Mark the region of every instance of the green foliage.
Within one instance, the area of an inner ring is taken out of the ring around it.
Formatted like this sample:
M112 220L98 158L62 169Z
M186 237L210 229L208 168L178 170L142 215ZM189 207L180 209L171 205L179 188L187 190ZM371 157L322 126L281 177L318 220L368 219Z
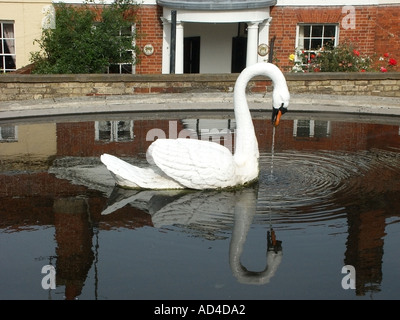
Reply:
M389 58L389 53L385 53L379 57L376 53L371 56L360 53L357 49L356 45L348 41L346 41L335 47L329 45L312 52L306 52L299 50L289 56L289 60L293 61L294 65L291 71L294 72L370 72L375 71L386 72L389 70L395 71L398 62L393 58Z
M349 72L372 71L373 59L367 55L362 56L352 43L345 42L335 47L331 46L327 46L316 51L306 53L303 51L297 53L297 58L295 63L295 67L293 71L299 72Z
M62 3L54 5L56 12L56 27L52 29L44 29L41 38L36 40L40 48L39 52L31 52L31 62L35 65L33 73L48 74L104 73L110 64L125 62L135 64L139 49L135 45L136 34L131 32L131 27L136 21L135 10L137 6L133 0L115 0L113 4L109 5L90 4L94 1L88 1L82 6L73 6Z

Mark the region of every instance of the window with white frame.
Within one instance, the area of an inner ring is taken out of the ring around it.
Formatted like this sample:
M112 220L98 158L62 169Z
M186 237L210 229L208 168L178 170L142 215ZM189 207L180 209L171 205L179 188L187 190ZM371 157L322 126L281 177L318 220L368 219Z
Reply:
M299 24L297 27L297 31L296 48L298 53L301 52L305 59L305 63L311 59L312 55L316 53L323 48L326 49L332 48L336 46L338 42L338 31L339 29L337 24Z
M16 70L16 62L15 41L14 26L14 22L0 21L0 73L4 73L14 71Z
M116 120L114 121L95 121L95 140L98 141L111 142L115 142L132 141L134 138L133 128L134 126L133 120L124 121L122 120Z
M110 64L110 65L107 69L107 73L120 74L134 74L135 72L135 64L134 66L133 62L135 59L135 54L133 51L129 50L128 51L122 52L120 53L123 62L121 63L116 63ZM121 29L119 35L117 36L121 38L126 37L131 37L135 32L135 26L133 25L129 27L124 29Z
M295 119L293 127L293 136L296 137L319 138L330 137L331 133L331 125L330 121L312 120L301 120Z
M17 142L18 140L18 127L13 125L3 125L1 126L0 127L0 142Z

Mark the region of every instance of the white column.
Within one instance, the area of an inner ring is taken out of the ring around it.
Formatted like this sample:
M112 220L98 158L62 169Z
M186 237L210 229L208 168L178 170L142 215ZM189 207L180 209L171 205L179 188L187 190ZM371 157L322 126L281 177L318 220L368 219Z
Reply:
M169 74L170 72L170 50L171 30L171 24L167 19L163 18L161 18L163 25L163 37L162 58L162 73L165 74Z
M175 65L175 73L178 74L183 74L184 64L184 30L183 23L181 22L177 22L176 25L176 36Z
M257 54L258 44L258 28L259 22L251 22L253 23L248 23L247 34L247 50L246 63L246 67L254 64L257 63L257 59L258 53Z
M267 44L269 47L269 29L272 18L269 18L265 20L260 24L259 29L258 37L259 45L262 44ZM258 62L268 62L269 52L268 55L264 56L257 55L258 57Z

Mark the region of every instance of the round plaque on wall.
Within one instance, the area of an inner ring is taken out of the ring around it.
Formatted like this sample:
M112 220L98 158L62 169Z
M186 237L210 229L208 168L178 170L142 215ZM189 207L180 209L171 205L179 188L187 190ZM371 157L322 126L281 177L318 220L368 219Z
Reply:
M261 56L266 56L268 54L269 50L269 46L266 44L260 44L258 47L258 54Z
M143 51L145 55L152 55L154 52L154 48L151 44L147 44L143 47Z

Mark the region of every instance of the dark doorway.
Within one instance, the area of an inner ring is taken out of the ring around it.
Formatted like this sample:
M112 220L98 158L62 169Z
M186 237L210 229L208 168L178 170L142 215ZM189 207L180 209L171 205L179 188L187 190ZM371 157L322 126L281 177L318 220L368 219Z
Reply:
M185 37L184 40L184 73L199 73L200 57L200 37Z
M240 73L246 66L246 61L247 41L247 37L239 36L232 38L232 57L231 72L234 73Z

